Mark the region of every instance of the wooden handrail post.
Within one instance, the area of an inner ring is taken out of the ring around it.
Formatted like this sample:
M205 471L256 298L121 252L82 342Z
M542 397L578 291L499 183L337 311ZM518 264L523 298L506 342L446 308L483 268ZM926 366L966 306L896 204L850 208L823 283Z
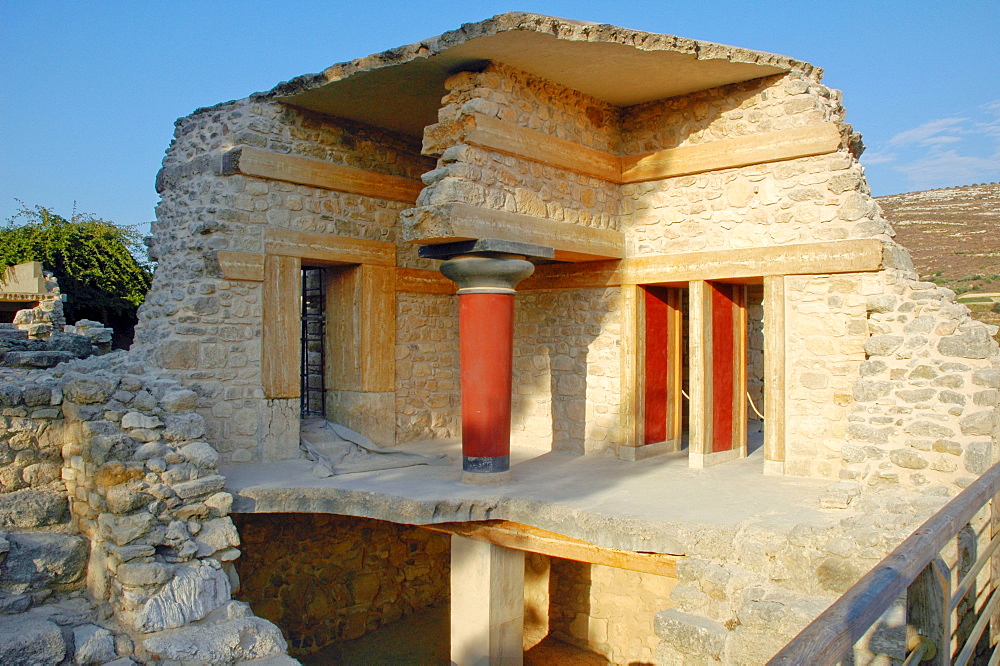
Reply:
M911 651L917 647L923 639L929 640L934 646L933 654L927 654L920 663L935 666L949 666L951 662L951 619L950 604L951 590L950 571L941 558L937 557L928 564L907 589L906 598L907 633L907 652Z
M1000 532L1000 494L993 496L991 503L991 537L995 539ZM990 565L990 577L989 590L996 590L1000 585L1000 549L992 555ZM995 643L1000 634L1000 608L993 615L990 622L990 629L989 633L991 645Z

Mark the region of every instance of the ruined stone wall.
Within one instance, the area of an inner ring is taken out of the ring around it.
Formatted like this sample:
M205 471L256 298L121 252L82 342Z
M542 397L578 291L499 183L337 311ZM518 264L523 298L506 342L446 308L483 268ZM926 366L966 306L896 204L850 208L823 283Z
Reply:
M416 258L416 248L400 242L397 217L404 203L239 175L218 176L223 153L236 146L248 146L417 179L432 166L412 139L251 97L205 109L177 121L176 131L157 182L161 197L153 227L151 254L159 263L150 294L141 310L135 349L157 366L165 368L199 394L208 430L226 460L245 462L260 458L261 442L272 433L285 433L298 416L295 400L266 400L262 393L260 373L261 282L223 280L214 258L218 250L263 253L264 230L272 227L397 243L399 265L427 268L430 262Z
M306 654L335 642L352 639L449 598L450 537L415 527L368 519L322 514L249 514L235 517L248 552L236 563L243 586L238 598L248 602L257 614L278 624L287 634L294 654Z
M230 591L239 585L231 562L240 556L239 537L228 515L233 497L224 491L225 480L217 471L220 455L206 440L204 419L194 411L199 396L125 352L63 364L49 372L6 371L0 379L4 416L0 423L1 451L18 451L2 470L5 494L0 494L0 529L54 528L80 534L90 543L85 582L91 598L108 610L101 618L140 660L177 659L181 649L196 650L188 656L205 660L254 658L284 653L284 641L276 627L253 616L245 606L231 602ZM159 634L194 624L205 641L235 631L245 638L228 653L202 652L205 642L192 647L189 633Z

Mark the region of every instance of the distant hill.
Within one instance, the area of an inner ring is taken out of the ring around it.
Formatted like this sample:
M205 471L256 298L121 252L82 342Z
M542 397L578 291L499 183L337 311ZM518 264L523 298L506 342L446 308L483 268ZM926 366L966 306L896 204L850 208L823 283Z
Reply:
M1000 306L1000 182L886 196L875 198L896 231L896 240L910 251L917 271L921 277L954 290L980 320L1000 325Z

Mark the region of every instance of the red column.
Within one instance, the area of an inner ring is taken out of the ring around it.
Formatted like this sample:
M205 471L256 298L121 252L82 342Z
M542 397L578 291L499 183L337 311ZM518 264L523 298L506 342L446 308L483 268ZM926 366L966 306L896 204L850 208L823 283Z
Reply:
M468 293L459 295L463 463L463 470L467 472L503 472L509 470L512 376L513 320L514 295L510 294L486 293Z
M463 480L468 483L495 483L509 478L513 331L515 285L533 272L534 266L522 256L497 253L456 255L440 265L442 273L457 283L460 315L460 359L462 406Z

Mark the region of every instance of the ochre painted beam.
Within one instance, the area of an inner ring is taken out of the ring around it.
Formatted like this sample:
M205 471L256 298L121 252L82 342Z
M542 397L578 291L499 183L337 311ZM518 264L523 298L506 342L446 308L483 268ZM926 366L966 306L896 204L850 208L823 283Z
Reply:
M296 231L283 229L266 229L265 234L265 254L295 257L322 264L367 264L385 266L395 266L396 260L395 244L387 242L353 238L321 233Z
M262 281L264 277L264 254L230 251L219 251L216 256L223 277L228 280Z
M621 170L621 158L614 154L585 146L541 132L479 114L473 114L474 128L464 136L464 142L499 152L505 153L540 163L613 182L620 182Z
M644 154L623 156L585 146L541 132L479 114L473 114L464 119L468 126L461 138L466 143L619 184L634 183L825 154L837 151L841 144L840 129L835 123L829 122L747 136L715 140L700 144L656 151Z
M412 209L404 219L404 237L407 242L424 245L474 239L491 238L538 245L555 248L555 260L572 262L624 257L624 235L617 231L593 228L526 215L484 208L462 203L443 203Z
M705 280L735 280L780 275L874 272L882 266L882 243L876 239L851 240L650 256L576 265L538 265L534 274L518 286L519 291L527 290L606 287L627 284L655 284Z
M266 256L264 263L264 275L262 299L263 317L261 339L261 375L265 397L270 399L287 398L298 398L300 394L300 356L301 320L301 261L298 257L278 256Z
M551 532L527 525L501 520L490 520L477 522L447 523L420 526L429 530L449 534L456 534L467 538L521 551L537 553L547 556L676 578L676 563L682 556L633 552L601 547L586 541Z
M404 202L414 204L424 185L420 180L375 172L354 167L336 164L320 160L285 154L244 146L229 151L223 158L223 175L238 173L246 175L310 186L330 190Z
M396 291L401 292L435 294L455 294L458 289L454 281L444 277L438 270L396 267Z
M643 155L626 156L622 158L621 183L635 183L719 170L825 154L836 151L841 143L840 130L834 122L819 124L735 138L710 141L706 143L657 151Z

